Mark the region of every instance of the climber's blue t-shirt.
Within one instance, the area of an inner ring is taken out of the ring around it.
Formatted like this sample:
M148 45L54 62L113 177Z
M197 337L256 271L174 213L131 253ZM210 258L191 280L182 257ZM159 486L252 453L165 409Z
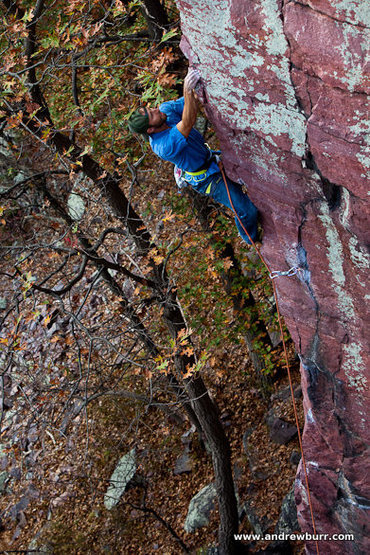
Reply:
M181 120L184 107L184 99L183 97L175 101L169 101L160 105L160 111L167 115L166 123L170 128L158 133L154 133L149 136L150 144L154 152L163 159L171 162L184 171L195 172L204 164L209 157L209 151L204 142L202 135L193 127L187 139L183 136L176 126ZM211 175L219 171L217 164L213 161L207 171L207 176Z

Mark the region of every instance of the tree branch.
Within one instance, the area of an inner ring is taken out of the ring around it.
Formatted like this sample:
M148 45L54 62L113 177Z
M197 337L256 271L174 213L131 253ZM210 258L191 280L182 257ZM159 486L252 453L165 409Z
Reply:
M12 0L3 0L4 5L7 9L8 13L10 13L13 15L17 16L20 20L25 14L24 10L18 6L16 2Z
M102 257L92 255L87 251L81 249L85 256L97 264L116 271L119 273L121 273L134 281L141 284L153 289L156 287L156 283L150 279L144 278L135 274L134 274L124 267L119 264L111 262L106 259Z
M27 25L28 33L28 37L26 41L26 45L25 54L27 58L27 64L29 81L31 85L31 95L36 102L48 112L47 106L40 87L37 82L36 71L32 55L34 54L36 47L36 30L38 19L40 18L44 5L44 0L37 0L35 8L34 9L32 21Z
M160 402L154 398L149 398L144 395L138 394L125 390L108 390L106 391L102 391L94 394L85 399L84 404L87 404L103 396L123 397L123 398L139 402L148 406L148 408L153 407L160 409L168 415L172 417L176 420L178 424L183 424L184 420L177 412L172 410L164 403ZM79 414L83 407L81 406L78 411ZM74 414L73 418L78 415Z
M178 535L176 532L168 522L160 516L158 512L153 509L146 506L145 504L140 506L134 504L130 502L124 502L128 505L137 510L139 510L145 513L148 513L154 516L171 534L174 538L179 544L182 550L186 553L190 553L190 551L186 545Z
M53 175L57 174L64 175L68 175L68 172L64 170L45 170L47 171L40 172L31 176L28 177L16 183L4 191L0 192L0 198L4 197L18 187L24 185L29 182L33 180L36 180L44 177L48 175Z
M78 69L77 68L77 62L76 64L77 59L75 55L73 55L72 58L71 62L72 70L72 94L75 105L78 107L78 111L82 117L83 115L84 117L84 113L80 105L78 93L77 76Z

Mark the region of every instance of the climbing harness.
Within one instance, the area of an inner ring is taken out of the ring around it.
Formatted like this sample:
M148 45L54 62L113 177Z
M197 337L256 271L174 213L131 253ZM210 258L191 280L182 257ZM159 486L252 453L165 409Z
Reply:
M206 142L205 145L209 151L208 157L204 163L197 170L192 172L180 169L175 165L174 172L175 180L177 185L180 190L189 184L196 185L204 181L208 176L207 172L213 162L219 164L221 151L213 151ZM208 194L209 192L207 188L206 194Z
M266 268L270 276L273 289L273 293L276 305L279 327L282 339L284 353L290 389L297 430L299 443L302 459L302 465L304 472L305 480L307 491L307 495L314 535L317 536L315 521L313 511L310 490L308 480L308 476L306 463L303 450L302 441L297 410L294 394L290 369L287 352L286 343L284 337L282 322L279 306L275 282L275 278L281 276L292 276L296 274L299 268L295 266L286 272L275 271L271 271L267 263L263 257L259 249L244 226L235 209L232 201L222 161L220 160L218 164L225 184L230 204L235 215L257 253L261 261ZM317 539L315 541L317 555L320 555L320 553Z
M188 176L192 182L199 183L205 180L207 176L207 171L211 162L209 162L209 164L203 169L199 170L195 172L186 171L184 172L185 176Z

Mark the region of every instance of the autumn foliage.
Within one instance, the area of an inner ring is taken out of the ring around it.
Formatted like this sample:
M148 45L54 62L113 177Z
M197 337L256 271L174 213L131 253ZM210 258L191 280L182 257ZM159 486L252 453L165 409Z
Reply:
M267 277L236 236L227 214L211 206L206 227L195 215L193 202L175 191L170 166L155 159L144 141L127 133L126 118L140 102L159 102L179 96L186 65L179 49L179 19L173 2L103 1L44 2L3 0L0 10L1 83L0 140L0 222L1 256L0 338L1 442L9 483L2 514L7 524L3 547L27 549L27 542L40 530L40 540L54 538L59 553L87 553L97 541L99 553L113 529L117 542L131 550L142 544L144 554L160 541L161 553L196 547L214 541L212 529L187 538L181 528L190 496L206 481L216 480L220 519L225 525L218 541L228 546L238 525L230 456L240 458L234 435L231 448L216 406L208 393L219 397L234 373L238 376L225 397L242 416L246 410L252 419L254 402L242 410L235 387L244 387L246 376L261 400L273 383L254 373L243 341L250 331L265 372L278 377L282 364L280 349L272 346L266 330L274 327L274 309ZM119 508L101 519L102 501L110 474L118 457L134 447L138 450L138 479ZM174 478L170 466L181 452L181 435L193 425L194 488ZM72 510L77 521L72 533L63 524L63 516ZM155 528L152 538L143 539L148 518ZM228 480L229 497L222 498L222 480ZM203 445L211 451L215 476ZM177 487L184 497L173 501ZM263 399L254 413L260 418ZM166 499L166 484L173 489ZM216 514L211 527L217 528Z

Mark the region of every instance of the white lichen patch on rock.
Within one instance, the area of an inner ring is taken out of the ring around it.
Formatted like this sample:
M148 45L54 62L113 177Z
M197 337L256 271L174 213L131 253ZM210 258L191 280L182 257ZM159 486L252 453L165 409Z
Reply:
M361 164L368 170L370 169L370 135L365 136L366 143L365 145L361 147L361 152L357 153L356 157ZM363 174L363 177L369 177L365 174Z
M282 22L280 15L281 15L278 8L278 4L277 0L261 0L261 10L265 18L265 25L268 31L266 42L266 47L269 54L274 55L279 55L284 56L288 46L284 34Z
M209 100L228 121L231 128L242 130L252 130L272 144L302 157L305 153L306 131L306 119L299 111L290 77L288 51L288 44L285 37L277 0L261 0L256 6L265 20L264 29L266 35L263 39L251 33L251 40L246 40L233 25L231 20L230 3L226 0L219 0L212 3L204 0L196 0L192 5L191 12L182 11L182 25L192 46L195 57L199 62L198 68L206 85ZM271 102L269 96L262 93L252 94L258 84L259 70L263 66L278 78L285 95L281 97L281 102ZM248 97L261 100L251 105L248 101ZM286 144L277 138L290 138ZM246 28L248 32L248 21L245 17Z
M365 26L370 27L370 8L368 0L336 0L335 5L335 9L338 14L344 17L355 24L360 24Z
M305 152L306 130L306 120L304 116L297 111L294 118L292 118L292 112L282 105L273 104L269 105L264 104L260 104L255 107L253 118L250 118L250 127L257 126L257 129L263 129L268 139L268 135L277 136L284 134L288 135L292 142L291 151L299 157L303 157Z
M270 99L268 94L257 93L255 96L255 98L256 98L262 102L270 102Z
M339 234L329 214L329 207L324 203L322 203L321 208L322 214L317 217L323 222L326 237L328 244L327 257L328 259L329 271L333 278L332 287L338 298L338 307L345 320L355 320L355 313L353 301L346 287L346 280L343 266L344 260L344 256L343 249Z
M358 241L354 236L349 239L349 249L351 254L351 258L355 266L356 266L360 269L369 270L370 266L370 257L367 251L360 245Z
M328 242L328 247L327 254L329 270L332 276L332 287L338 297L337 305L343 317L343 323L347 328L346 323L352 323L356 321L356 315L353 300L348 290L344 270L344 254L342 245L339 234L329 214L329 210L326 204L323 203L321 207L322 214L319 217L324 226L326 238ZM355 388L359 391L363 391L366 385L367 381L364 373L366 369L361 354L362 346L354 342L343 345L343 355L342 368L348 380L349 385ZM353 261L354 246L352 242L352 249L351 253Z
M257 148L253 149L249 154L249 158L256 166L256 168L261 168L271 174L278 176L281 183L283 183L288 186L290 182L288 176L282 171L282 157L285 155L279 156L271 150L267 144L260 141ZM231 143L235 145L236 148L243 148L243 145L239 145L238 134L230 139ZM261 179L265 179L265 176L261 175Z
M364 100L364 110L356 110L353 117L354 124L349 127L349 131L356 137L358 141L363 141L363 144L360 144L360 152L356 154L356 157L366 170L370 169L370 119L366 117L367 113L366 110L367 106ZM366 177L366 173L362 176Z
M361 345L354 343L351 343L343 345L343 351L344 359L342 363L342 367L348 379L349 385L359 391L363 391L367 389L367 379L365 376L366 369L362 354L362 349Z
M364 36L362 44L362 52L356 51L353 47L354 42L358 40L358 36L362 36L357 28L349 24L336 22L336 26L339 27L343 37L343 42L338 46L333 47L340 53L343 60L343 64L345 68L345 72L338 79L347 87L349 91L353 92L357 86L361 85L365 77L364 67L365 61L365 52L367 51L369 35Z

